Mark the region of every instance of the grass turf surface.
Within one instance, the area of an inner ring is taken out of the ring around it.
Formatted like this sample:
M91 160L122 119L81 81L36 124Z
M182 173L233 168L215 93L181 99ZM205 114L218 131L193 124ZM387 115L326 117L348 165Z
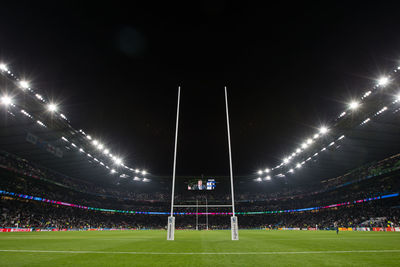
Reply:
M338 235L333 231L276 231L254 230L239 230L240 241L230 241L230 231L175 231L175 241L166 241L166 231L159 231L115 231L93 232L43 232L21 233L0 233L0 266L164 266L292 266L300 264L306 266L399 266L400 258L400 233L388 232L342 232Z

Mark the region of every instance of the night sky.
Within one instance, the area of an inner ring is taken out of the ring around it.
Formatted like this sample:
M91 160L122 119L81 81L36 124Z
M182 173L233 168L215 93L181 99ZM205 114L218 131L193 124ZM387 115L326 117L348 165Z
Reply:
M177 87L182 86L181 118L177 173L181 175L196 175L201 174L228 175L228 154L223 87L227 85L229 93L233 154L235 173L244 175L266 166L274 166L317 128L339 114L351 98L359 96L380 75L397 64L400 57L400 25L399 6L381 2L374 3L338 1L293 5L285 1L282 5L271 4L260 6L242 1L236 4L226 1L201 1L197 4L171 3L144 5L124 2L42 1L14 1L2 3L0 10L0 60L7 63L46 95L58 103L75 128L84 130L118 152L129 166L141 166L158 175L170 175L172 168Z

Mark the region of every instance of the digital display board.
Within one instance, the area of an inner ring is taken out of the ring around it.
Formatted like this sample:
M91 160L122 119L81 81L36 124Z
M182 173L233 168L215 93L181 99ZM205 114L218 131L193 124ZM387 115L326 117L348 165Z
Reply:
M193 179L188 182L188 190L214 190L216 186L216 184L215 179L209 179L205 180L201 179Z

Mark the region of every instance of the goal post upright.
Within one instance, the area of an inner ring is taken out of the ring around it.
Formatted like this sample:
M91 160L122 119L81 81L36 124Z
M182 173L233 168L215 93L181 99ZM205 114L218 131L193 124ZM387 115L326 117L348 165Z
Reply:
M177 111L176 121L175 142L174 151L173 172L172 183L171 204L171 210L170 215L168 218L167 239L168 240L174 240L175 223L175 219L173 211L174 205L174 195L175 187L176 167L177 148L178 134L179 117L180 99L180 93L181 89L179 85L178 90Z
M235 214L235 206L234 195L233 174L232 157L231 144L230 129L229 116L228 103L227 88L225 85L225 96L226 112L227 126L228 146L229 153L230 173L231 191L232 207L231 228L231 234L232 240L239 240L238 227L238 222L237 218Z

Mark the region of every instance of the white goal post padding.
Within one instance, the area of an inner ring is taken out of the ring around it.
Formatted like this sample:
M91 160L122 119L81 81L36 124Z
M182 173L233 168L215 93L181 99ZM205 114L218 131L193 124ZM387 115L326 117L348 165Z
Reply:
M167 232L168 230L167 240L174 240L175 223L175 217L171 216L169 216L168 219L168 227Z
M236 216L232 216L231 219L231 230L232 240L239 240L238 225L238 220Z

